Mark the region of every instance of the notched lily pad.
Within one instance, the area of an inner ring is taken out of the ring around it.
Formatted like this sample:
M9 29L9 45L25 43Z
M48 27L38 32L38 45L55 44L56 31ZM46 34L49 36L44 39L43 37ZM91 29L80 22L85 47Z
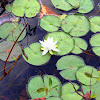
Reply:
M23 54L23 58L29 63L33 65L41 65L46 63L50 60L50 56L51 57L49 53L47 53L47 54L43 56L42 53L41 49L40 51L41 46L40 43L34 43L32 44L28 47L27 47L24 49L25 53L28 57L28 61L24 56Z
M72 9L72 6L66 1L68 0L51 0L52 3L55 7L56 8L63 10L68 11Z
M70 34L72 36L77 36L78 37L83 36L87 34L90 28L90 25L88 20L85 16L79 15L68 15L62 22L61 28L66 32Z
M10 51L10 50L14 43L13 41L3 41L5 42L1 42L0 45L0 59L4 61L6 61L6 59ZM18 56L19 55L23 52L22 51L18 43L16 43L12 51L8 60L9 61L14 61Z
M95 33L98 32L100 32L100 16L94 16L96 17L91 17L90 19L91 31Z
M65 56L59 59L56 64L58 70L62 70L60 73L61 76L65 79L69 78L71 80L76 80L75 74L77 69L83 66L85 66L84 60L81 58L77 56L73 55L69 55Z
M93 35L90 40L91 47L92 45L93 47L92 49L93 51L96 55L100 56L100 33Z
M27 88L28 93L32 99L39 98L45 98L43 97L48 98L52 96L59 97L60 92L60 88L61 86L60 85L61 83L59 79L54 76L50 75L44 75L43 79L41 76L36 76L31 78L28 83ZM49 86L49 78L51 78L52 82L52 86ZM56 88L52 88L55 86L58 86ZM50 89L51 87L51 91L49 91ZM47 95L46 93L47 91Z
M97 81L98 80L94 79L99 77L99 74L97 70L91 66L87 66L83 67L77 70L76 75L77 78L79 82L80 82L86 85L90 85L90 78L91 80L91 85L95 84Z
M4 24L0 26L0 38L4 38L2 39L8 38L5 40L14 40L15 41L23 29L25 27L21 24L15 23L4 23ZM26 30L24 30L24 31L19 38L18 41L20 41L24 38L26 34Z
M78 10L78 12L83 13L87 13L91 11L91 9L92 11L94 7L93 0L81 0L80 2L80 6Z
M15 0L13 3L12 9L12 13L17 16L22 17L23 17L25 13L26 17L30 17L29 18L36 16L40 11L40 2L39 4L38 0Z
M53 15L50 15L42 17L42 19L40 21L40 26L45 30L49 32L53 32L58 30L60 26L60 19L57 17Z
M74 40L75 45L73 51L72 49L72 53L77 54L84 52L81 50L86 50L87 49L87 45L86 41L80 38L74 38L76 37L73 38Z
M47 34L48 35L44 38L47 39L49 36L50 38L53 37L54 41L57 41L57 46L58 44L57 50L58 48L59 52L54 52L54 55L64 55L69 53L69 51L70 53L74 46L73 40L70 35L67 34L63 32L54 32Z

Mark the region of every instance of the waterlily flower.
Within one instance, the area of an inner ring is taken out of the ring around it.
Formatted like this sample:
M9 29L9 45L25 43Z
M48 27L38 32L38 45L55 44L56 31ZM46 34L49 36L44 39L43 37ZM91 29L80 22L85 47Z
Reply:
M57 41L53 42L53 37L49 38L48 36L47 40L44 40L44 42L40 40L38 41L40 42L42 47L41 50L43 50L42 56L43 55L44 55L49 51L50 54L53 55L53 51L58 52L60 51L56 48L58 45L56 45Z

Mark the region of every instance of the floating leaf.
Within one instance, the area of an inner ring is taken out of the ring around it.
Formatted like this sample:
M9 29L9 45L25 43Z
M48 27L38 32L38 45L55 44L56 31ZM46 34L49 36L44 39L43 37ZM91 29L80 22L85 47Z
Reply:
M61 26L64 31L68 33L72 36L77 36L77 37L86 35L88 33L90 26L89 22L85 16L77 15L68 15L62 22L62 26Z
M55 7L56 8L63 10L68 11L72 9L72 6L65 0L51 0L52 3Z
M75 80L76 79L75 74L77 69L83 66L85 66L84 60L81 58L77 56L73 55L66 55L68 56L64 56L57 61L56 65L58 70L62 70L60 73L60 74L63 78L67 79L67 77L71 80Z
M14 43L13 41L4 41L0 43L0 58L1 60L6 61L6 59L10 51L10 50ZM23 52L22 51L18 43L17 42L13 49L8 60L9 61L14 61L18 56L19 55Z
M23 17L25 13L26 17L30 17L29 18L36 16L40 11L40 3L36 0L15 0L13 3L12 9L12 13L17 16L22 17Z
M100 33L93 35L90 40L91 47L92 45L93 47L92 49L93 51L96 55L100 56L100 40L99 36L100 38Z
M95 79L100 83L100 71L98 71L99 73L99 77Z
M15 41L23 29L25 27L21 24L15 23L4 23L4 24L0 26L0 38L4 38L3 39L7 38L7 40L14 40ZM19 37L18 41L20 41L24 38L26 34L26 30L24 30L24 31L20 37Z
M43 16L41 20L40 21L40 26L45 30L49 32L53 32L58 30L60 28L58 28L60 25L60 19L57 17L53 15L49 15L47 16Z
M74 45L73 40L70 35L67 34L63 32L54 32L47 34L48 35L44 38L47 39L49 37L53 37L54 41L57 41L57 46L58 44L57 50L58 48L59 52L54 52L54 55L64 55L69 53L70 51L71 53L71 49L72 50Z
M12 5L11 4L7 4L5 8L8 12L12 12Z
M76 75L77 78L79 82L80 82L86 85L90 85L90 78L91 80L91 85L95 84L97 82L95 78L99 77L99 74L97 70L91 66L86 66L84 67L83 67L77 70ZM92 70L93 70L93 71L92 72Z
M63 100L61 98L57 97L50 97L45 100Z
M100 86L98 86L95 91L95 95L97 95L96 98L96 100L100 100Z
M98 32L100 32L100 16L93 16L95 17L91 17L90 19L91 31L95 33Z
M45 98L43 97L47 98L51 96L55 96L58 97L60 92L59 93L60 83L59 79L51 75L44 75L43 80L41 76L36 76L31 78L28 83L27 88L28 93L32 99L39 98ZM57 88L58 92L55 90L54 89L50 91L50 88L51 88L57 85L58 85L59 85ZM50 87L49 84L49 78L51 78L52 82L52 86ZM46 93L45 89L47 88L49 92ZM40 92L37 92L38 89Z
M29 46L31 47L26 47L24 50L25 53L28 57L28 61L24 56L23 54L23 56L25 60L29 63L33 65L40 65L44 64L48 62L50 58L50 54L48 52L47 54L43 56L42 53L41 48L40 50L41 46L40 43L34 43Z
M91 9L92 11L94 7L93 0L81 0L79 10L78 8L78 12L83 13L87 13L91 11Z
M86 41L80 38L75 38L74 36L73 40L74 39L75 46L73 50L72 49L72 53L77 54L84 52L81 50L86 50L87 49L87 45Z
M49 78L49 84L50 88L52 85L52 81L50 77Z

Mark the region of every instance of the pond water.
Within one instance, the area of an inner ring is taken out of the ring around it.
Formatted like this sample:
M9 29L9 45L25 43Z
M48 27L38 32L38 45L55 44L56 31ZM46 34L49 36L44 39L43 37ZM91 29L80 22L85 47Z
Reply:
M68 82L60 76L59 72L56 67L56 62L59 61L57 60L63 56L51 56L51 59L45 64L41 66L34 66L28 63L24 60L22 56L21 56L12 70L9 75L8 75L1 81L0 82L0 100L28 100L29 98L26 92L26 84L28 84L28 82L29 78L35 75L42 75L46 74L50 75L54 75L60 79L62 83ZM36 28L36 32L34 35L32 31L31 34L33 35L28 35L20 42L23 48L28 45L34 42L39 42L39 40L43 40L43 38L47 33L47 32L43 30L43 29L39 27L39 15L35 16L37 17L31 18L26 18L26 21L28 21L28 23L32 24L31 28L37 26ZM98 69L100 69L100 57L95 55L92 51L88 51L90 52L84 53L86 52L76 55L82 57L87 65L89 65L93 66ZM53 11L58 14L66 13L65 14L71 13L75 13L78 11L76 10L72 10L68 12L59 10L54 8L50 1L51 0L41 0L44 5L48 7ZM94 6L95 6L93 10L87 14L83 14L86 15L88 17L94 16L100 9L98 6L98 5L100 2L99 0L94 0ZM89 44L89 38L95 33L92 33L91 30L88 34L80 38L82 38L86 40L88 44L88 46L87 50L91 49L91 46ZM2 71L5 62L0 60L0 78L3 74L3 71ZM0 24L4 23L9 17L10 16L3 16L5 17L0 17ZM13 63L14 62L8 62L7 65L7 71L10 68ZM23 18L21 18L21 22L24 23ZM100 16L100 13L96 14L99 16ZM73 53L69 53L70 56ZM6 12L2 13L5 14ZM28 33L28 28L27 31Z

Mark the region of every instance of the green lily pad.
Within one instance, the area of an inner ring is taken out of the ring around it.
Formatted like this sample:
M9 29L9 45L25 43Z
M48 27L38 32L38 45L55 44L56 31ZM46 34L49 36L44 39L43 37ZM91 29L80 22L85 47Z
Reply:
M45 100L63 100L61 98L57 97L50 97Z
M91 66L87 66L83 67L77 70L76 72L76 76L79 82L80 82L86 85L90 85L90 78L91 80L91 85L95 84L97 81L98 80L94 79L99 77L99 74L97 70ZM93 71L92 72L92 70L93 70ZM92 74L92 75L91 76L91 74Z
M43 16L41 20L40 21L40 26L45 30L49 32L53 32L58 30L59 28L57 27L60 27L60 19L57 17L53 15L49 15L47 16Z
M49 98L50 96L54 96L59 97L60 90L59 92L60 84L61 84L59 80L59 79L54 76L50 75L44 75L43 80L41 76L36 76L31 78L28 83L27 88L28 93L32 99L39 98L44 98L42 97ZM52 82L52 86L50 87L49 84L49 78L51 78ZM58 86L55 88L53 90L52 88L55 86ZM49 89L51 88L52 89L50 92ZM58 90L56 91L55 89L56 89ZM45 93L48 92L47 94Z
M83 36L87 34L90 28L90 25L88 20L85 16L79 15L69 15L65 18L66 19L62 21L62 25L61 26L64 31L68 33L72 36L77 36L78 37Z
M21 24L15 23L4 23L4 24L0 26L0 38L4 38L3 39L7 38L7 40L14 40L15 41L23 29L25 27ZM24 38L26 34L26 30L24 30L24 31L20 37L19 37L18 41L20 41Z
M69 4L70 3L73 8L78 8L80 5L80 1L82 0L68 0Z
M40 2L39 4L38 0L15 0L13 3L12 9L12 13L17 16L22 17L23 17L25 13L26 17L30 17L29 18L36 16L40 11Z
M81 50L86 50L87 49L87 45L86 41L80 38L75 38L74 36L73 40L74 39L75 46L73 50L72 49L72 53L77 54L84 52Z
M79 10L78 8L78 12L83 13L87 13L91 11L91 9L92 11L94 7L93 0L81 0Z
M100 85L100 71L98 71L99 73L99 77L95 79L99 82Z
M96 100L100 100L100 86L98 86L95 91L95 93L97 96L96 95Z
M27 47L24 49L25 53L28 57L28 60L26 59L24 55L23 56L23 57L26 61L27 62L33 65L41 65L46 63L50 60L50 56L51 57L49 53L47 53L47 54L43 56L42 53L41 49L40 51L41 46L40 43L34 43L32 44L28 47Z
M66 11L68 11L72 9L72 6L66 1L68 0L51 0L52 3L55 7L56 8Z
M66 83L68 84L64 84L62 87L62 94L61 98L64 100L66 100L67 97L67 100L81 100L83 98L81 96L76 93L71 83ZM73 83L77 91L78 88L79 90L79 86L77 84Z
M12 8L11 4L7 4L5 8L8 12L12 12Z
M0 59L4 61L6 61L6 59L10 51L10 50L14 43L13 41L4 41L0 43ZM22 51L18 43L16 43L8 59L8 61L14 61L18 56L19 55L23 52Z
M65 56L59 59L56 64L58 70L62 70L60 73L61 76L65 79L69 78L71 80L76 80L75 74L77 69L83 66L85 66L84 60L81 58L77 56L73 55L69 55Z
M92 45L93 47L92 49L93 51L96 55L100 56L100 40L99 36L100 38L100 33L93 35L90 40L91 47Z
M94 16L96 17L91 17L90 19L91 31L95 33L98 32L100 32L100 16Z
M69 53L69 51L70 53L74 46L73 40L70 35L67 34L63 32L53 32L48 34L47 34L45 38L46 39L49 37L53 37L54 41L57 41L57 46L58 44L57 50L58 48L59 52L54 52L54 55L64 55Z

